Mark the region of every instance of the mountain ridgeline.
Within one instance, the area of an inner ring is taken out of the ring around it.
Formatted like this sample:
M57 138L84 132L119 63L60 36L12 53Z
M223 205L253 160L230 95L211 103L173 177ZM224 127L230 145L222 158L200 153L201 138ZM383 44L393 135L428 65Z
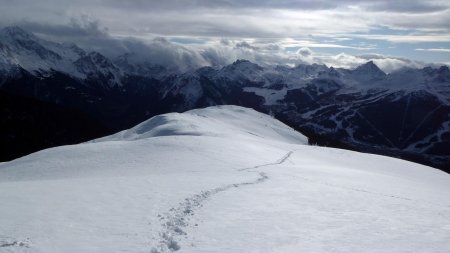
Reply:
M62 44L46 41L16 27L8 27L0 30L0 90L2 98L0 140L2 151L14 146L15 150L0 158L7 160L53 145L72 144L127 128L158 114L170 112L179 112L212 105L231 104L249 107L270 114L308 136L311 143L403 158L450 171L450 71L448 67L415 69L403 69L387 74L382 71L371 61L352 70L329 67L324 65L272 66L264 67L245 60L240 60L220 68L205 67L184 73L148 62L137 61L133 52L111 59L97 52L87 52L73 44ZM32 141L24 136L24 132L43 132L36 127L51 121L55 134L36 134Z

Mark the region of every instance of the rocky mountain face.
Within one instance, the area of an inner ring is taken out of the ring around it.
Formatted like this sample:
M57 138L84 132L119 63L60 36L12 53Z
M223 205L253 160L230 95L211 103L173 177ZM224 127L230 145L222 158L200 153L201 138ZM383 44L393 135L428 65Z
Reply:
M263 67L245 60L240 60L222 68L205 67L186 73L178 73L163 66L153 65L147 62L135 62L131 53L111 60L97 52L87 52L73 44L61 44L45 41L16 27L9 27L0 31L0 89L3 95L38 100L59 108L74 110L92 120L85 120L86 128L100 125L109 131L124 129L157 114L221 104L232 104L246 106L268 113L306 134L313 143L399 157L419 162L450 171L450 71L448 67L415 69L405 69L389 74L384 73L371 61L353 70L333 68L322 65L274 66ZM69 121L61 118L59 126L62 130L69 128ZM1 129L4 136L14 134L14 128ZM83 138L71 138L66 144L83 141ZM27 116L38 121L41 117L30 112ZM3 107L13 109L18 105L10 103ZM48 143L49 135L41 138ZM4 123L9 120L0 114Z

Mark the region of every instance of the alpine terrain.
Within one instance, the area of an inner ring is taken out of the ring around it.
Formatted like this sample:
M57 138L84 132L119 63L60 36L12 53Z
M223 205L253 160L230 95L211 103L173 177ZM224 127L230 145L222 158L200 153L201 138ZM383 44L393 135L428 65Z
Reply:
M405 68L389 73L383 72L377 65L370 61L354 69L344 69L315 64L300 64L293 67L278 65L259 65L242 59L225 66L204 67L185 71L173 66L155 65L138 57L138 52L130 52L111 59L97 52L89 52L74 44L50 42L14 26L0 30L0 90L2 98L1 118L6 119L0 123L2 151L12 146L18 147L2 155L3 160L10 160L40 149L58 145L78 143L128 128L152 116L169 112L178 112L215 105L231 104L249 107L267 113L307 135L311 143L403 158L445 170L450 172L450 69L446 66L419 69ZM52 124L59 134L55 135L44 135L32 123L41 124L42 116L49 109L55 118L44 125ZM84 124L78 126L63 118L70 111ZM17 99L21 99L31 110L20 110L24 115L17 114ZM37 133L32 141L26 136L26 132Z
M308 145L308 138L270 116L243 107L226 105L155 116L131 128L106 137L75 145L47 149L0 165L0 252L197 252L447 252L450 246L450 175L433 168L398 159L331 148ZM316 94L323 93L333 85L312 80L309 85L292 91L285 87L272 90ZM361 103L374 93L360 93ZM264 85L253 86L254 92L259 93ZM320 84L323 90L315 90L310 86ZM386 99L383 92L375 92L380 99ZM410 107L416 95L410 95ZM291 110L305 117L302 111ZM349 114L354 108L349 105Z

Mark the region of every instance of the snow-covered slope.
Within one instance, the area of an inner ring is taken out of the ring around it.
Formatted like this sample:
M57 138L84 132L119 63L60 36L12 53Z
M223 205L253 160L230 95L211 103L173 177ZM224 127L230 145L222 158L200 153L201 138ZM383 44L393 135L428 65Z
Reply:
M168 114L155 117L129 130L88 143L49 149L0 165L0 252L242 252L445 252L450 246L450 176L435 169L396 159L335 149L307 146L305 137L272 118L249 109L233 106L221 106L191 111L181 114Z
M172 136L205 136L236 139L240 139L252 141L255 137L259 139L262 138L268 141L274 141L299 144L308 144L307 138L280 122L267 115L259 113L253 110L235 106L219 106L193 110L183 113L172 113L156 116L128 130L123 131L116 134L95 140L92 142L109 141L119 141L144 139L153 137Z
M92 52L88 53L74 44L52 42L37 37L31 33L25 31L19 27L13 26L0 29L0 72L9 72L19 67L24 69L33 74L46 74L54 71L58 71L73 77L84 79L91 78L102 79L109 83L109 87L119 84L123 73L104 56L96 52Z
M19 66L31 72L57 70L69 73L75 76L79 76L82 74L76 70L72 63L74 61L85 54L83 50L74 45L61 44L49 42L38 38L32 34L25 31L18 27L7 27L0 30L0 36L1 58L5 61L1 69L7 69L15 66Z

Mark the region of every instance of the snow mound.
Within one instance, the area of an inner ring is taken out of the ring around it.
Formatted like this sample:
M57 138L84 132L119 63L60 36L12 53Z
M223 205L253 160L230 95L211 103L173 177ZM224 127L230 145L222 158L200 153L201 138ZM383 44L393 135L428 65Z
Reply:
M122 131L116 134L95 140L92 142L111 141L126 141L166 136L177 136L181 135L194 136L229 137L230 138L257 138L296 144L308 144L308 138L277 120L267 115L258 112L252 109L229 105L225 105L192 110L182 113L172 113L156 116L128 130Z
M235 106L222 106L157 116L129 130L88 143L47 149L0 165L0 252L63 252L67 253L90 252L150 252L155 253L188 252L196 253L225 252L447 252L450 245L450 175L425 166L387 157L306 145L307 138L272 118L252 110Z

